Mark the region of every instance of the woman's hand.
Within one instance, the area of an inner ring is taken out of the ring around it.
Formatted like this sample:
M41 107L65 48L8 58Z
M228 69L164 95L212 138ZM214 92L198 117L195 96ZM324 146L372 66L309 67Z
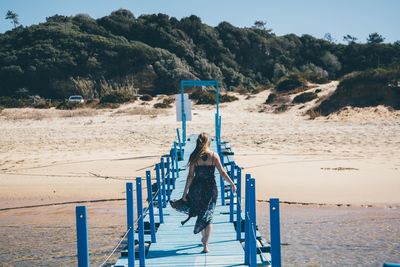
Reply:
M234 192L236 193L237 189L236 185L234 184L231 185Z

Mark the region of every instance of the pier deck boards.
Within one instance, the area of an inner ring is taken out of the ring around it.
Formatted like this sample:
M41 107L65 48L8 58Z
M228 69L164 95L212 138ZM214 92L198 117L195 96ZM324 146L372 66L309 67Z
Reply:
M201 234L193 235L193 231L196 218L193 218L183 226L179 223L187 217L187 216L172 209L168 203L164 211L164 223L161 224L156 234L157 238L157 242L151 245L145 261L146 266L158 266L156 267L168 266L244 266L244 251L240 242L236 240L236 233L233 223L229 223L229 206L221 206L220 193L219 194L213 218L213 226L211 236L209 243L209 253L202 253ZM184 160L179 162L180 171L179 177L176 181L176 186L171 195L171 199L179 199L182 195L186 180L188 170L185 167L189 157L196 144L197 135L191 135L184 148ZM128 266L127 258L121 257L114 266ZM216 175L218 190L221 191L218 171L216 169ZM211 149L216 152L216 145L214 141L211 144ZM229 160L233 157L229 155ZM138 260L135 265L138 266Z

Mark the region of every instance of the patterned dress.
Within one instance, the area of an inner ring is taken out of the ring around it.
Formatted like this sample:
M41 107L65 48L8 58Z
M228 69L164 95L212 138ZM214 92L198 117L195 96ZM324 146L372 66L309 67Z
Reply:
M188 214L189 218L181 223L183 224L192 217L197 217L194 229L194 235L200 232L210 223L211 223L218 195L218 191L214 173L215 172L214 157L211 165L202 165L196 164L194 170L194 177L191 184L185 201L182 199L170 201L171 207L180 212ZM200 158L204 161L207 161L208 155L204 155Z

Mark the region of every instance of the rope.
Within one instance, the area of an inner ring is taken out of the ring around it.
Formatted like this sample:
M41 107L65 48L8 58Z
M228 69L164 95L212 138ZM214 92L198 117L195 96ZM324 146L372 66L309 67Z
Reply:
M254 228L256 227L251 227L250 225L250 227L252 230L253 235L255 240L257 240L256 234ZM256 247L259 251L261 256L262 252L262 251L260 247L257 247L257 244ZM246 216L250 222L250 220L249 215L247 211Z
M107 258L98 266L100 267L104 266L111 257L115 252L127 235L131 229L130 227L125 233L124 235L118 243L114 248Z

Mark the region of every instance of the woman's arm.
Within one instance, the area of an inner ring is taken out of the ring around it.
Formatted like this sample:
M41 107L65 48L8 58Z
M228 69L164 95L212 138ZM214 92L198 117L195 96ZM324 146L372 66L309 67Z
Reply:
M193 178L194 170L194 164L191 164L189 168L189 170L185 186L183 193L182 199L183 198L186 202L186 196L188 193L188 191L192 182Z
M223 168L221 163L220 160L219 156L216 154L214 154L215 159L216 167L218 170L220 174L224 179L226 181L232 186L234 192L236 192L236 187L234 183L228 175Z

